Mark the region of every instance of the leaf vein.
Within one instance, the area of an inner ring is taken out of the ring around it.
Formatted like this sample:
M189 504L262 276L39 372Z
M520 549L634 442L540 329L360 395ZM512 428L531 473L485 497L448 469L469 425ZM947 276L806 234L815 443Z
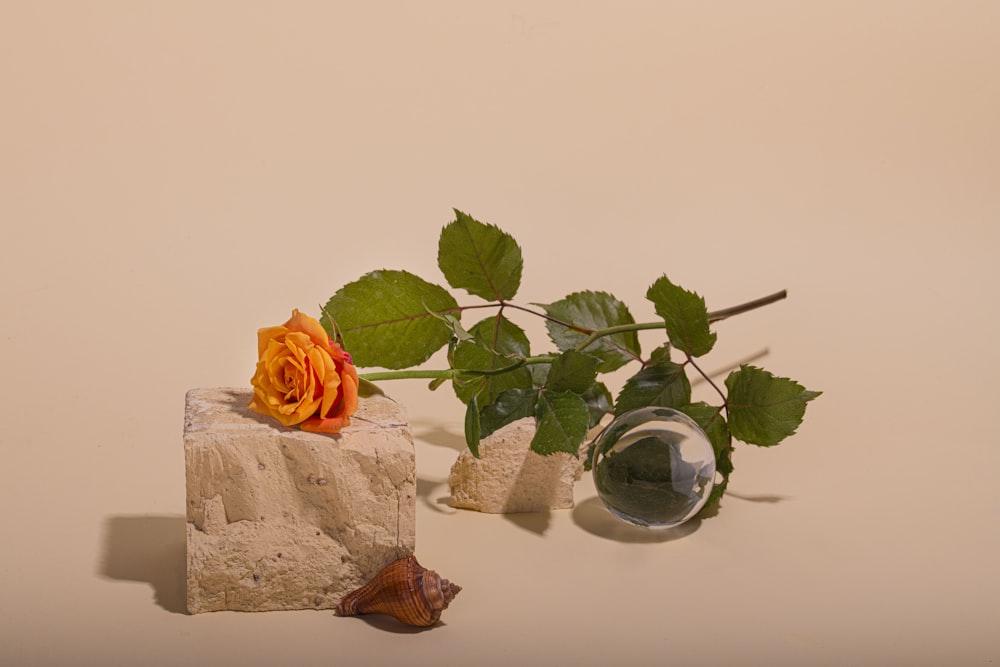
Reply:
M430 312L417 315L402 317L395 319L382 320L377 322L345 327L340 327L341 331L351 332L391 325L417 321L433 316ZM462 311L461 307L456 307L433 312L439 314Z
M493 280L492 276L488 270L479 248L475 241L471 231L467 225L462 227L469 238L469 242L472 247L476 260L480 267L495 298L499 301L503 300Z

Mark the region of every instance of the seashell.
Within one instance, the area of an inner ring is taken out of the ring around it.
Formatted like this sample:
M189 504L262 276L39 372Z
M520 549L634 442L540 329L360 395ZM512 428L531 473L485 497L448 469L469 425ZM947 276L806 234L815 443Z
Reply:
M373 579L363 586L345 596L334 610L339 617L373 613L391 615L403 623L413 626L430 626L439 620L441 613L462 588L439 576L437 572L423 568L412 554L389 564L376 574Z

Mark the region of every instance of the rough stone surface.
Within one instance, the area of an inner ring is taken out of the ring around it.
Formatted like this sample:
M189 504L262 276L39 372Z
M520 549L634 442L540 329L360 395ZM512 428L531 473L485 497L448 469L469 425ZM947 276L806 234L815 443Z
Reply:
M403 407L382 395L362 399L351 425L336 436L310 433L284 427L247 409L252 395L249 389L209 388L192 390L187 393L184 436L187 507L187 605L190 613L223 610L255 611L333 608L345 594L366 582L385 564L414 551L416 478L412 438Z
M582 475L583 461L565 452L544 456L531 451L530 444L535 432L534 418L525 418L503 427L482 440L479 447L480 459L475 458L469 451L462 452L450 470L451 506L489 513L518 513L570 508L574 506L573 485Z

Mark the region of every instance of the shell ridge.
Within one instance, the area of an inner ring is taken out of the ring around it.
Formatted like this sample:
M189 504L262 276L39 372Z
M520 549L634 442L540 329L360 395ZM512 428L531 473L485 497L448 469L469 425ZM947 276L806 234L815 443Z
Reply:
M414 555L410 555L390 563L377 573L369 582L342 598L335 611L338 616L347 616L370 613L377 613L390 615L407 624L417 626L430 626L439 620L442 610L446 608L461 588L420 565Z

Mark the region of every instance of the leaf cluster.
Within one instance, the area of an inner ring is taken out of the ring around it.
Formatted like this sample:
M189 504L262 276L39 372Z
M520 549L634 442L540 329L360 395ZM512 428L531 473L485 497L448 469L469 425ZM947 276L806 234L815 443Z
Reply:
M619 415L650 405L677 408L699 423L712 443L720 476L706 509L724 494L732 469L732 440L771 447L793 433L802 421L807 403L819 395L790 380L746 364L728 375L718 405L692 401L688 371L701 372L694 360L710 352L717 340L704 299L660 276L645 293L662 322L637 324L625 304L608 292L580 290L552 303L535 303L531 309L514 304L524 270L521 248L509 233L456 210L455 219L443 228L438 243L438 266L450 288L464 291L481 301L461 306L446 288L403 270L376 270L341 288L325 303L323 323L332 337L339 339L360 368L374 366L399 371L369 374L372 378L425 377L433 390L448 382L466 407L465 430L467 445L477 457L480 440L507 424L526 417L535 418L537 429L530 448L541 454L565 452L578 456L587 434L607 414ZM543 317L555 351L534 355L525 331L508 317L512 310ZM640 366L614 398L599 376L635 362ZM666 331L667 342L643 359L637 331L656 327ZM431 371L403 371L423 363L447 346L448 369ZM492 307L494 312L466 328L462 321L465 311Z

